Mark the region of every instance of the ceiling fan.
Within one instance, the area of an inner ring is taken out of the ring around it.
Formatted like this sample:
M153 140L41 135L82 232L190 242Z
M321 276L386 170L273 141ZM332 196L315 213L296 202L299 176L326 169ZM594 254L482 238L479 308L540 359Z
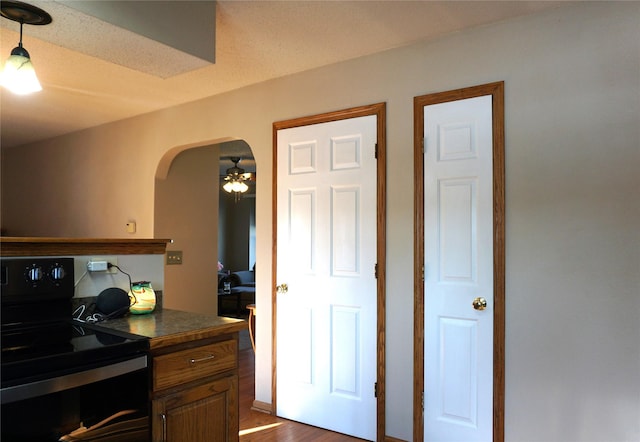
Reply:
M238 167L238 163L241 161L241 157L232 157L228 158L234 163L234 166L226 170L226 174L221 177L224 182L222 187L226 192L234 194L236 203L240 197L240 194L247 192L249 188L248 183L255 182L255 173L246 173L243 168Z

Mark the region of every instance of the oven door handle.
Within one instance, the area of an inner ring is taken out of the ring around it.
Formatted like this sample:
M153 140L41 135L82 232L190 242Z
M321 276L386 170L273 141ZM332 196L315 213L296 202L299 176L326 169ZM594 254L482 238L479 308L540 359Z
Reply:
M1 389L0 403L5 404L66 390L111 378L136 371L147 367L147 355L142 355L131 359L87 370L43 380L4 388Z

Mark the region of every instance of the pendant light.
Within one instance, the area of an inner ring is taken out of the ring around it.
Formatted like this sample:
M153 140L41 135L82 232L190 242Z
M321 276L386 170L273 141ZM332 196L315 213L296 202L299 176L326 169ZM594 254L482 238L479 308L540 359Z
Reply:
M0 84L7 89L14 93L22 95L42 90L31 61L29 53L22 45L23 27L24 24L40 25L45 25L52 22L52 18L48 13L41 9L23 2L15 1L2 0L0 7L0 14L6 18L20 23L20 40L18 46L13 49L10 56L5 63L0 79Z

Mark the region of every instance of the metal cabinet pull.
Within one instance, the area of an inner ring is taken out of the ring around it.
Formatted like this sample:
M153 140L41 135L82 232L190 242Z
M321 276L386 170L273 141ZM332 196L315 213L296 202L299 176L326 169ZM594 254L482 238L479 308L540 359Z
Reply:
M200 362L204 362L205 361L214 359L215 357L214 355L210 355L205 357L197 359L190 359L190 363L193 364Z
M164 413L161 414L162 424L162 441L166 442L167 425L167 421L166 414Z

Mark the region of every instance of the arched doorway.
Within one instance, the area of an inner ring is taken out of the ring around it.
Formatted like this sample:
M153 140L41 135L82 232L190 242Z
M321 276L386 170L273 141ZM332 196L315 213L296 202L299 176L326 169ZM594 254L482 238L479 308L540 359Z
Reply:
M221 158L221 153L241 149L246 157L252 151L248 144L241 139L225 138L190 145L180 146L171 149L163 156L156 170L154 200L154 237L170 238L173 242L167 246L167 252L183 252L179 265L165 265L165 283L162 302L163 307L208 314L217 314L217 270L220 221L220 171L228 168L227 160ZM255 160L252 165L255 173Z

